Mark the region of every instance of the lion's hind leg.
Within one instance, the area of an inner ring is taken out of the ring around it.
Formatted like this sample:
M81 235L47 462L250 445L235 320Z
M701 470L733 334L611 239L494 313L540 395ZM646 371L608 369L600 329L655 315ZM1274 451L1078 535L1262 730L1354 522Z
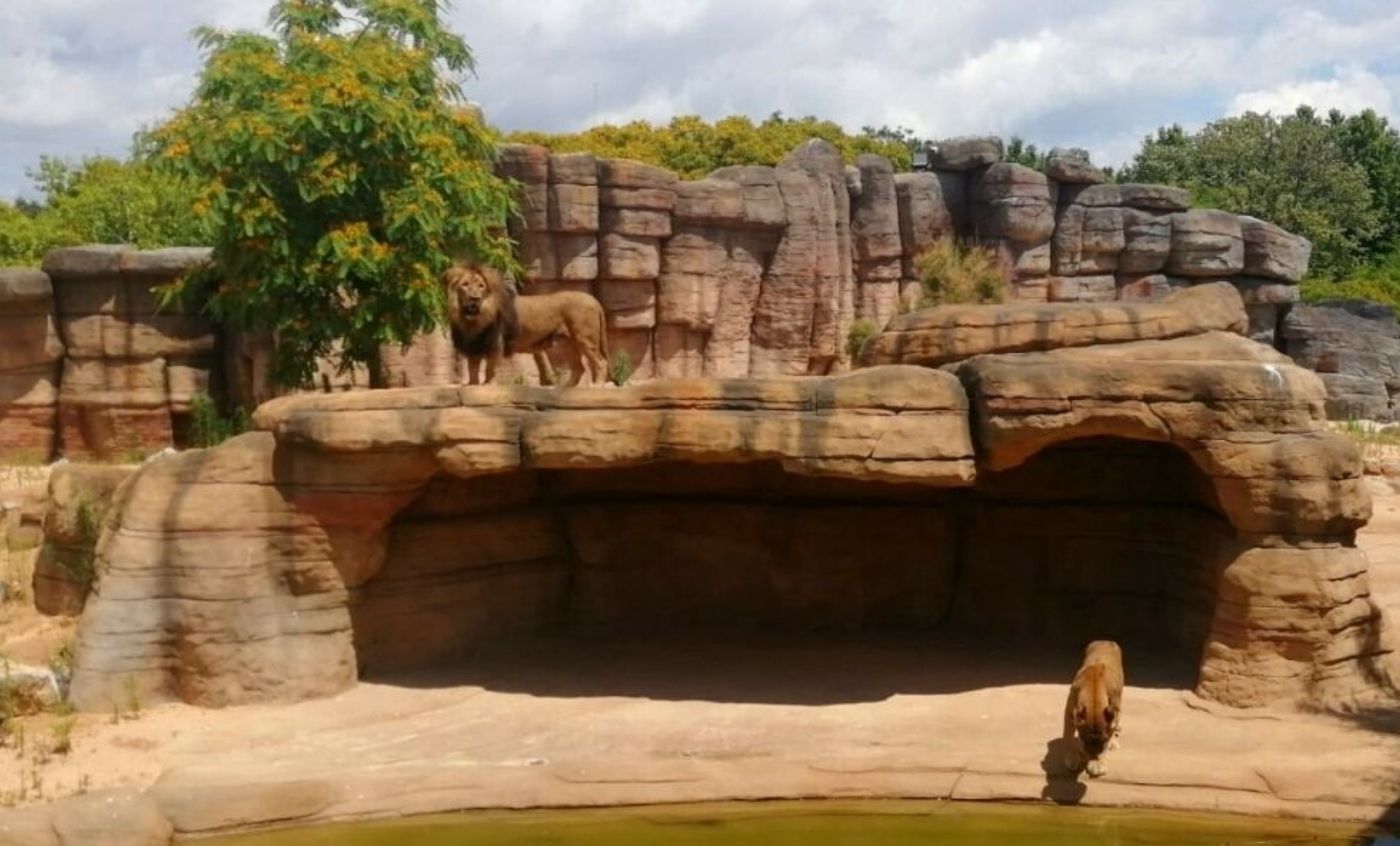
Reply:
M558 378L548 354L542 348L536 347L533 351L533 355L537 368L541 385L548 386L558 385Z

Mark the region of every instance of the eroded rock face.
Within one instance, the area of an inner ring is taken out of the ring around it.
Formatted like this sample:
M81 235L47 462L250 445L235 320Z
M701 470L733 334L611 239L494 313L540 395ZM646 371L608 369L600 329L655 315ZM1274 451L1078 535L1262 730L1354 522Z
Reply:
M1400 389L1400 328L1392 309L1378 304L1359 302L1341 302L1322 305L1292 304L1279 326L1279 336L1283 350L1299 364L1319 373L1329 391L1329 416L1335 419L1353 419L1387 420L1394 415L1394 396ZM1261 284L1255 288L1256 298L1267 302L1285 293L1270 285Z
M54 321L52 289L48 276L37 270L17 268L0 268L0 458L11 461L22 460L28 463L46 460L53 455L56 444L57 395L64 348Z
M882 368L816 380L679 380L619 389L427 388L282 398L261 407L254 432L211 450L182 453L148 463L118 494L110 529L97 548L98 581L82 619L74 699L96 708L130 675L153 697L173 696L210 705L326 694L352 683L357 672L350 601L384 569L393 518L418 499L434 476L481 481L473 487L485 502L495 502L500 473L599 470L668 461L739 464L774 463L790 474L939 489L970 484L974 472L963 388L948 374L916 368ZM543 602L533 593L520 602Z
M1071 309L1065 306L949 308L958 317L935 334L980 323L986 340L957 350L948 371L895 365L812 379L663 381L621 389L431 388L276 399L258 410L255 431L218 447L153 460L119 490L112 520L97 549L99 578L82 619L73 696L97 709L130 677L151 697L221 704L324 695L352 684L359 673L441 664L490 638L576 626L607 631L715 624L846 628L943 622L1038 637L1084 637L1084 602L1103 605L1099 625L1201 657L1199 692L1226 704L1341 703L1375 690L1390 665L1353 536L1370 515L1359 455L1350 440L1321 429L1326 394L1318 377L1242 336L1243 304L1231 285L1193 288L1163 303ZM1156 563L1117 580L1123 598L1108 602L1094 593L1125 556ZM1017 587L1052 575L1079 605ZM1268 575L1279 567L1297 575L1281 583Z
M1172 338L1218 330L1243 332L1248 325L1240 295L1231 285L1218 283L1181 290L1162 302L1126 302L1088 306L1073 304L1020 303L1001 306L949 306L908 313L893 320L884 333L863 348L862 363L869 365L899 363L938 366L980 354L1023 352L1139 340ZM1102 276L1102 285L1112 289L1114 279Z

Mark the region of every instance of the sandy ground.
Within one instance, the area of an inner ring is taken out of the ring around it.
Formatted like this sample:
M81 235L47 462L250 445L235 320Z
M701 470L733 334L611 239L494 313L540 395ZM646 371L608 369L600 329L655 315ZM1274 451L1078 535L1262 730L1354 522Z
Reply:
M1020 653L1011 661L999 643L830 638L529 643L487 652L452 676L374 680L331 699L288 705L205 710L175 704L144 708L129 702L121 714L83 715L67 755L52 754L54 716L29 720L27 750L0 749L0 765L13 753L19 766L0 766L0 801L30 805L84 790L151 787L179 831L199 832L268 823L307 822L464 809L817 797L1031 799L1363 820L1376 820L1400 800L1400 737L1394 723L1282 712L1234 712L1188 694L1190 676L1142 669L1167 665L1130 652L1123 741L1102 779L1080 783L1058 772L1058 736L1067 681L1077 662L1073 652ZM1361 539L1372 559L1375 596L1400 620L1400 486L1372 477L1376 517Z

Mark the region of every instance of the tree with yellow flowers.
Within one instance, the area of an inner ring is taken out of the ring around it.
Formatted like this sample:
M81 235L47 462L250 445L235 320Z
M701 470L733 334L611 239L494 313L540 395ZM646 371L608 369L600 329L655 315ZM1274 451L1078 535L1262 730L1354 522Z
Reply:
M403 343L441 323L443 307L437 276L454 258L467 256L508 269L514 259L503 228L514 207L510 185L493 174L494 137L478 117L462 106L459 78L474 67L468 44L443 26L444 0L276 0L270 15L273 34L199 30L205 62L192 102L151 134L157 164L195 187L194 213L214 257L210 272L180 282L164 293L169 297L197 296L225 326L273 332L277 341L272 376L287 387L309 383L318 357L337 355L343 367L366 362L375 373L381 345Z

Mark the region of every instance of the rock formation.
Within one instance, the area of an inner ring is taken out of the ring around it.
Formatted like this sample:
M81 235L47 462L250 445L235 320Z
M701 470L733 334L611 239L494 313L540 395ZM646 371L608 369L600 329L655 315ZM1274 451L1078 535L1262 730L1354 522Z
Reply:
M43 461L53 455L56 438L58 387L64 349L56 328L52 307L52 290L49 278L38 270L18 269L0 269L0 456L10 460Z
M1164 302L1081 308L1049 304L936 310L900 318L874 347L882 360L917 361L810 379L684 379L562 392L519 386L425 388L278 398L257 411L255 431L213 448L148 461L118 492L96 552L98 578L81 620L72 695L83 707L101 709L133 681L149 701L167 697L215 705L327 695L361 675L449 664L489 639L532 633L646 631L695 625L808 630L940 626L1051 639L1110 635L1172 649L1199 664L1198 693L1229 705L1348 702L1375 690L1389 671L1389 651L1353 535L1370 515L1356 447L1322 428L1325 393L1319 377L1238 334L1248 320L1235 288L1220 283L1185 291ZM839 172L780 169L780 187L821 207Z
M996 138L963 138L937 144L932 172L894 173L889 160L866 154L848 168L833 145L815 139L800 146L775 167L734 165L689 182L655 165L524 145L503 146L498 171L519 184L520 215L511 221L528 293L570 289L595 294L607 312L610 349L626 354L631 379L816 375L850 368L846 339L858 318L882 328L923 296L913 260L941 237L982 241L1001 257L1015 302L1156 301L1186 287L1225 279L1244 295L1251 336L1270 345L1308 265L1309 242L1262 221L1211 210L1190 210L1188 192L1165 185L1105 184L1082 150L1053 150L1044 173L1000 160L1003 146ZM156 309L152 289L207 259L204 249L138 250L98 245L60 250L47 257L44 270L0 270L0 433L0 455L31 458L142 455L182 440L190 396L205 390L249 408L277 393L268 380L269 340L216 329L198 314ZM382 359L386 384L398 387L453 385L460 381L460 363L445 332L435 332L404 348L385 347ZM1378 384L1339 373L1328 377L1335 411L1380 408ZM327 391L368 387L364 369L342 374L327 362L319 370L316 389ZM516 356L500 377L507 383L538 381L530 356ZM556 368L569 366L560 347Z

